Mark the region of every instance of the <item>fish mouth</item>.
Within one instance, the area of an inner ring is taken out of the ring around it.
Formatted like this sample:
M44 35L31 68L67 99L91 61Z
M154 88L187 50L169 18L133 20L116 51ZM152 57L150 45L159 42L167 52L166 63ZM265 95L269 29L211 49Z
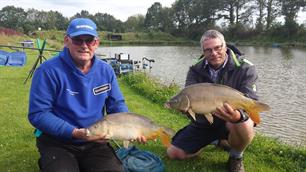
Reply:
M170 103L169 104L168 102L164 104L164 107L168 109L170 109L171 108Z

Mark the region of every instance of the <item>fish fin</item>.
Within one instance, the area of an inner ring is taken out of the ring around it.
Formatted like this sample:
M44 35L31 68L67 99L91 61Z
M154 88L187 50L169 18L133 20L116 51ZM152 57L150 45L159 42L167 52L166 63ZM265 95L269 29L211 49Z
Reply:
M171 137L167 131L165 129L161 128L159 131L159 135L162 143L164 146L168 148L170 146L171 142Z
M130 141L126 140L124 140L123 143L123 147L127 149L129 146Z
M246 112L250 115L249 116L255 124L259 124L261 121L259 113L256 111L248 111Z
M147 140L152 140L156 139L159 135L159 131L155 131L151 132L145 136Z
M205 116L209 123L212 124L213 122L213 117L211 113L207 113L209 114L205 114Z
M188 110L189 115L193 118L194 121L196 121L195 113L193 112L191 108L189 109Z
M190 100L188 96L186 95L184 95L184 98L182 100L181 105L183 105L183 109L185 109L183 111L185 112L189 110L190 108Z
M163 132L164 132L170 136L171 137L175 135L175 131L171 128L166 127L162 126L163 130Z
M270 109L269 105L266 104L258 101L254 101L254 104L249 109L245 109L247 113L248 113L250 118L252 119L255 124L259 124L260 122L261 121L259 112L266 111L270 110Z
M256 108L258 112L267 111L271 110L270 109L269 105L266 104L258 101L255 101L255 110Z

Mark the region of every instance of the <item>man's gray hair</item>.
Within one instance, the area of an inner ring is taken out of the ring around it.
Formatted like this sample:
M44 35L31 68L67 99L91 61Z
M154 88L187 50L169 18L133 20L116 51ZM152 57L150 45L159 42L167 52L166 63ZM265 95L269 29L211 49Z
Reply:
M204 41L208 40L209 39L213 39L217 38L221 40L224 47L226 46L226 44L223 34L216 30L209 30L205 32L202 36L200 42L202 51L204 51L204 46L203 48Z

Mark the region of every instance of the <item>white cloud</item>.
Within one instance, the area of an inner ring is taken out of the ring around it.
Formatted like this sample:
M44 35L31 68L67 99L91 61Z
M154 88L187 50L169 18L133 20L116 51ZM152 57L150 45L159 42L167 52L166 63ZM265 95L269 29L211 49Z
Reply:
M51 11L49 10L57 11L61 13L66 17L70 17L79 12L83 10L87 10L90 14L101 13L107 13L122 21L126 21L127 18L133 15L137 14L141 14L145 15L148 8L152 6L154 2L160 2L163 7L171 7L171 4L175 2L175 0L30 0L32 1L26 0L0 0L0 9L8 5L13 5L16 7L20 7L26 10L33 8L38 10Z

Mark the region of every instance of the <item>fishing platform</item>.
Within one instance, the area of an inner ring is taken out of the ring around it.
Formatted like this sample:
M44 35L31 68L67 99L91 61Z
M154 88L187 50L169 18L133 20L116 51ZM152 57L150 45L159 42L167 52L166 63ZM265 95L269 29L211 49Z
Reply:
M100 59L106 62L112 66L114 70L116 75L119 76L125 74L126 74L137 71L145 70L149 70L152 68L152 64L156 61L154 59L150 59L146 57L143 57L141 61L139 60L133 60L130 56L130 54L122 53L118 53L113 56L115 57L107 57L106 55L96 54Z

